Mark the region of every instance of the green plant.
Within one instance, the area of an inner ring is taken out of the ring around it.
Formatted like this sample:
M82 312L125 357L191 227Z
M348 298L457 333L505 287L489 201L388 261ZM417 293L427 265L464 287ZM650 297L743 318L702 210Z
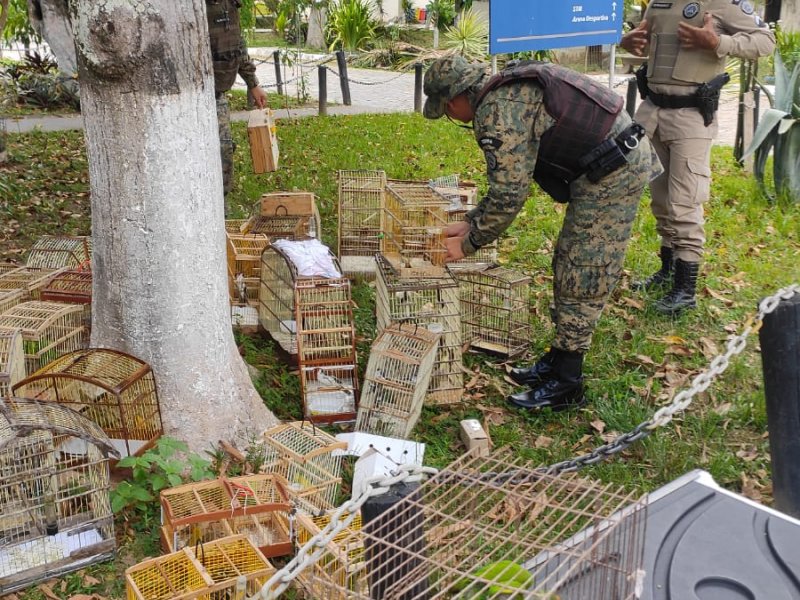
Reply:
M786 67L789 71L793 70L795 65L800 61L800 30L787 30L779 26L775 28L776 44L776 49Z
M377 23L372 16L372 5L370 0L339 0L331 4L327 23L328 37L332 40L329 46L331 50L338 48L351 52L364 48L368 42L373 40Z
M34 29L29 20L27 0L10 0L7 10L6 20L5 25L0 32L1 40L7 42L19 42L27 47L34 43L41 43L41 37Z
M432 23L433 22L439 31L443 31L454 23L455 17L455 9L453 0L430 0L426 6L426 10Z
M415 20L414 13L414 7L413 0L401 0L400 5L401 14L406 22L412 22Z
M444 39L443 48L454 50L469 60L484 59L488 49L488 25L477 13L470 9L462 12L455 25L447 28L443 35Z

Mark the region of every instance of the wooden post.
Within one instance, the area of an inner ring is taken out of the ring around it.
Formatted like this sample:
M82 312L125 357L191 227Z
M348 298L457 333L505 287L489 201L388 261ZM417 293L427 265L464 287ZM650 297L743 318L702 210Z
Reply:
M414 112L422 112L422 98L423 76L423 63L416 63L414 66L415 73L414 94Z
M327 115L327 67L324 65L318 65L318 76L319 98L319 105L318 112L321 117Z
M276 49L273 54L273 59L275 68L277 88L277 93L283 96L283 88L280 57L280 52Z
M633 118L635 113L637 99L638 89L637 82L635 78L630 78L628 82L626 98L626 110L631 118Z
M347 65L344 51L340 50L336 52L337 64L339 72L340 82L343 100L343 104L348 106L351 105L351 100L347 70Z
M773 488L775 508L796 518L800 518L800 433L800 294L795 294L791 299L782 301L774 312L765 317L759 335L760 341L772 466Z

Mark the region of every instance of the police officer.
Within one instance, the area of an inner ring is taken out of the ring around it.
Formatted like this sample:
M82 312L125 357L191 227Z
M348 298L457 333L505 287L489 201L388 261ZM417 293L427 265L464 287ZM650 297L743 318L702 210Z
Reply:
M206 0L207 16L214 73L215 89L223 174L223 184L225 197L233 189L233 156L235 147L232 137L229 106L226 94L232 87L238 73L245 82L253 103L260 108L264 108L266 104L266 95L256 76L256 66L249 56L240 25L240 16L241 0ZM226 201L226 215L228 210Z
M752 59L769 54L774 50L774 36L748 0L654 1L649 4L641 24L622 38L621 46L636 56L648 55L646 70L639 73L641 90L646 96L635 117L646 129L665 169L664 174L651 183L652 208L661 240L661 268L644 280L633 285L640 289L670 289L654 306L664 314L676 314L696 306L695 287L704 249L704 205L710 194L710 149L718 128L714 112L727 56Z
M622 98L587 77L550 63L525 62L489 78L483 64L469 64L459 55L436 60L425 74L424 89L427 96L423 114L429 118L448 117L473 124L475 138L486 158L488 193L463 221L447 227L447 261L456 261L496 239L510 224L528 199L532 179L558 201L569 202L553 259L555 338L548 353L532 366L511 370L511 379L529 389L508 397L511 403L527 409L551 408L558 411L585 403L582 369L584 354L589 348L593 331L606 300L620 276L625 251L643 188L662 168L643 131L622 109Z

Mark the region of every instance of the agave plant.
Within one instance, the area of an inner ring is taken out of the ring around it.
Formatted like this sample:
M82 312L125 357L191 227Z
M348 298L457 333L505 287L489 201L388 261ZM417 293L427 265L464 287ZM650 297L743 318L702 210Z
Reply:
M447 28L443 35L445 39L442 48L453 50L468 60L477 60L485 58L488 48L488 24L471 8L460 13L455 25Z

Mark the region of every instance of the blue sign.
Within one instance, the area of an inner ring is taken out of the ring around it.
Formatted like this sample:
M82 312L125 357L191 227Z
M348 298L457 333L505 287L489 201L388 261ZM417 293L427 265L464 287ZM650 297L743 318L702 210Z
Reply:
M623 0L549 0L490 0L490 54L506 53L591 45L614 44L620 40L623 17Z

